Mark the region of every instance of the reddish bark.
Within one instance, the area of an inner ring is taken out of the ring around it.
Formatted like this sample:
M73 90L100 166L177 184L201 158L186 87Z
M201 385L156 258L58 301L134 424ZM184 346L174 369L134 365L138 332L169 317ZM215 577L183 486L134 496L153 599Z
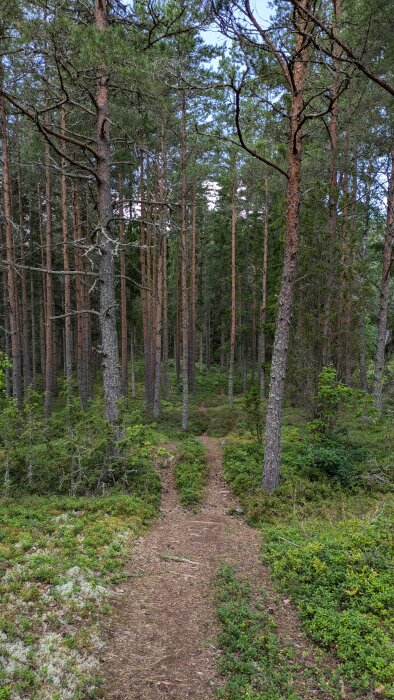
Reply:
M27 283L27 271L23 266L20 272L21 288L21 310L20 318L21 340L23 375L24 390L27 391L32 381L31 370L30 344L29 339L30 334L29 329L29 313ZM22 265L24 261L25 251L25 236L23 210L22 191L22 179L20 155L19 128L19 121L16 122L17 150L18 155L17 162L18 196L19 230L20 256Z
M52 406L55 384L54 340L54 324L53 320L54 308L53 277L51 273L52 267L52 240L51 217L51 189L50 166L50 157L49 146L46 142L45 147L45 264L47 272L45 276L46 304L45 321L46 325L45 346L45 416L49 418L52 411Z
M127 316L126 276L126 266L125 249L124 245L125 241L125 229L124 210L122 180L122 176L119 172L118 184L119 204L119 236L121 248L120 253L120 274L121 296L121 379L122 395L128 398L128 339Z
M265 330L267 306L267 282L268 260L269 213L268 208L268 179L265 177L265 198L264 221L263 248L262 275L262 288L260 314L260 324L259 343L258 354L259 378L261 397L264 398L265 394L265 367L266 353Z
M190 389L195 393L196 390L195 377L196 343L196 218L197 214L196 193L196 187L194 183L192 191L191 236L190 263L190 282L189 335L189 371Z
M151 406L149 385L150 379L150 352L151 348L149 334L148 302L147 295L146 253L145 232L145 201L144 178L144 156L141 154L140 177L141 207L140 238L140 263L141 285L141 301L142 311L143 333L144 365L145 408L148 412Z
M0 111L2 146L2 153L3 175L2 181L3 189L4 224L6 249L7 277L8 307L8 326L10 337L10 343L12 366L12 394L18 405L21 409L22 403L22 391L20 345L19 322L19 311L18 290L14 264L15 260L12 221L11 188L7 136L7 119L3 95L0 95ZM0 71L2 71L1 64Z
M381 412L382 408L383 390L383 378L385 362L385 350L387 339L387 322L389 299L390 278L392 262L392 258L394 238L394 147L390 155L390 171L389 186L387 200L387 218L382 266L382 274L380 286L379 301L379 316L378 331L375 360L374 369L374 376L373 393L376 408Z
M189 416L189 362L188 358L189 348L189 308L187 278L187 204L186 200L187 196L187 178L186 169L187 163L186 140L186 100L185 93L183 93L182 102L182 141L181 164L181 241L181 311L183 360L182 369L183 396L182 405L182 428L185 432L188 428Z
M231 318L230 337L229 360L228 391L228 405L232 407L233 403L234 366L235 352L236 318L236 195L237 191L236 170L236 160L234 155L232 162L232 174L231 219Z
M68 385L68 397L70 396L73 368L72 326L71 309L71 277L66 274L63 281L64 285L64 334L65 356L65 374ZM67 183L65 171L67 164L65 157L63 157L62 162L61 187L61 217L62 231L63 253L63 270L69 271L68 230L67 203ZM64 135L66 128L66 118L64 106L62 106L60 112L60 121L61 131ZM66 154L66 143L64 140L62 147L64 154Z

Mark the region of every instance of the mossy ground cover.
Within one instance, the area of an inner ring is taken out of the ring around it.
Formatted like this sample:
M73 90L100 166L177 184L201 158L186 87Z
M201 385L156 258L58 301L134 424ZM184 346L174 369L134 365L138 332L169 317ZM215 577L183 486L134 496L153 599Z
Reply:
M224 471L226 480L240 499L249 521L263 530L263 554L278 585L289 593L296 604L304 627L313 640L336 655L340 670L358 692L375 692L379 697L394 698L394 658L393 652L394 566L392 531L394 501L392 490L393 475L389 455L393 453L393 427L386 419L361 428L347 415L347 443L362 448L362 460L358 463L352 486L344 486L341 481L311 467L310 461L304 462L306 425L289 423L284 427L282 477L281 484L272 497L263 496L260 488L264 447L246 435L233 435L227 439L224 454Z
M98 675L98 657L102 643L100 636L100 617L111 610L111 585L121 578L124 559L133 538L149 523L155 512L158 494L147 499L125 494L116 494L102 498L32 497L15 500L3 499L0 503L0 700L27 698L39 700L74 700L95 697L100 683Z

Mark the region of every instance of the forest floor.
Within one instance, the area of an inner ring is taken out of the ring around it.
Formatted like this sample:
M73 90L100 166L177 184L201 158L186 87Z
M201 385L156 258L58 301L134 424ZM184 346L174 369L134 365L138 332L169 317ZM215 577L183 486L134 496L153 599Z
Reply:
M217 697L218 689L224 685L220 671L219 623L215 605L214 582L217 569L224 563L230 564L250 587L254 603L263 606L272 618L279 644L283 648L292 648L297 662L291 669L291 697L329 699L354 697L336 675L336 688L325 681L335 673L335 664L331 658L322 654L302 633L296 611L290 600L274 587L267 568L261 564L261 535L240 517L238 504L222 479L221 472L222 453L221 440L203 435L200 439L208 452L209 475L202 504L197 512L181 507L175 487L173 469L175 459L160 469L162 492L160 514L152 528L135 542L124 580L116 589L111 616L106 629L106 643L101 656L101 674L105 678L101 696L108 700L150 700L164 698L206 700ZM176 456L176 444L170 444L166 448Z

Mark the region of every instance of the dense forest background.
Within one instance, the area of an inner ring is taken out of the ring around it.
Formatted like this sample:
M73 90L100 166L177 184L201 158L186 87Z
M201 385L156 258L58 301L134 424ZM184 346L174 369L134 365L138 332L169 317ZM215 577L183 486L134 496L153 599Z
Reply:
M84 700L88 698L219 697L228 700L292 700L394 697L392 630L393 591L392 524L393 505L394 315L392 276L394 228L394 4L384 0L273 0L268 7L252 0L190 2L182 0L1 0L0 13L0 521L0 700ZM181 666L163 666L160 683L134 686L135 630L144 642L143 661L161 659L173 659ZM204 625L217 609L220 688ZM125 568L131 542L145 530L139 553L141 569ZM114 604L114 626L103 652L102 626L111 609ZM156 613L151 598L168 613L149 627ZM169 566L187 572L183 579L168 576ZM199 683L192 661L202 653ZM188 650L180 662L178 645ZM133 682L120 687L127 672Z
M372 392L378 413L392 402L392 296L390 289L393 230L393 180L391 54L392 44L387 6L337 2L274 2L271 22L261 20L249 3L221 3L195 8L183 3L4 3L1 11L2 53L1 93L3 214L1 223L2 267L2 335L5 394L21 412L43 402L46 421L63 391L69 403L78 395L84 411L94 397L103 396L105 417L116 438L122 437L118 412L135 394L137 364L143 359L146 412L158 419L171 392L183 390L182 429L188 430L190 394L196 393L196 373L218 368L228 375L228 402L231 407L234 394L258 383L262 397L268 396L264 488L270 493L278 484L283 397L313 419L319 375L324 367L332 367L343 385ZM213 25L227 40L217 49L200 38Z

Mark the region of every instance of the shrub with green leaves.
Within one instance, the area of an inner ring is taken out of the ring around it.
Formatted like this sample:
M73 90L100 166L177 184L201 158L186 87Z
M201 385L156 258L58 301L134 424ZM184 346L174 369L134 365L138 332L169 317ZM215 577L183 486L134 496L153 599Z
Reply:
M196 506L202 500L204 488L208 472L206 453L202 444L193 438L189 438L181 443L180 449L175 469L175 478L176 486L182 506Z
M152 430L148 425L132 423L127 414L123 414L123 438L114 450L114 436L110 426L104 417L103 403L99 398L89 404L88 410L84 411L78 398L73 398L62 407L55 409L49 421L44 419L42 397L35 392L30 392L26 400L23 412L18 411L13 401L8 401L0 413L0 473L6 494L19 490L40 494L47 493L56 493L76 495L100 492L104 493L114 488L123 488L138 493L149 491L158 495L159 487L158 475L152 470L151 447L153 440Z
M316 419L308 424L305 439L300 446L299 453L295 455L295 462L308 478L317 479L324 475L329 477L348 487L354 486L357 482L359 471L359 465L368 459L367 453L358 446L351 444L347 438L347 430L343 420L343 411L351 409L355 417L373 420L377 417L371 396L365 392L353 389L338 381L335 369L330 367L325 367L320 374L316 402Z
M213 408L209 410L209 423L207 431L210 436L217 437L223 437L236 430L240 419L240 410L235 406L231 406L224 405L222 406Z
M263 406L261 396L261 391L259 385L253 384L247 392L244 399L244 410L249 424L255 433L258 441L261 442L263 437Z
M311 637L324 646L335 651L345 675L355 687L372 691L378 688L381 697L394 698L394 649L392 636L394 617L394 555L391 530L393 509L388 507L371 519L363 518L347 520L334 524L313 521L292 527L280 525L265 528L265 556L281 586L288 590L297 604L304 624Z
M290 691L287 681L285 666L282 661L272 619L263 611L252 607L251 595L248 585L239 579L233 567L224 563L217 572L215 591L218 616L222 627L218 642L222 652L220 665L222 674L226 677L225 684L218 690L218 697L227 700L279 700L284 697L293 699L297 696Z
M319 375L318 390L316 400L316 417L314 421L309 424L310 430L314 433L317 438L325 438L335 435L337 431L342 432L339 425L343 408L351 408L358 417L366 416L373 420L378 416L371 395L364 391L358 390L343 384L337 378L337 374L335 369L331 367L324 367Z
M310 662L304 667L300 662L300 648L281 644L276 633L276 625L271 613L264 609L264 601L254 598L246 581L238 575L232 565L224 564L218 570L215 581L215 594L218 616L221 626L218 642L221 649L220 664L221 672L225 679L224 683L218 690L217 697L226 700L301 700L305 697L312 697L321 689L327 698L327 691L339 686L336 671L330 668L314 666ZM338 698L336 691L329 697Z
M336 654L339 659L342 673L360 689L378 689L381 697L394 698L393 678L394 664L392 641L394 598L392 519L394 508L392 495L361 489L350 492L322 471L311 479L310 470L313 458L307 454L308 465L296 461L305 458L306 447L301 430L289 427L284 430L283 443L284 464L281 484L271 497L261 494L262 448L257 442L234 436L227 440L224 452L224 471L226 480L241 500L249 520L263 528L265 556L278 583L290 593L297 604L306 629L313 639ZM307 449L314 450L310 442Z

